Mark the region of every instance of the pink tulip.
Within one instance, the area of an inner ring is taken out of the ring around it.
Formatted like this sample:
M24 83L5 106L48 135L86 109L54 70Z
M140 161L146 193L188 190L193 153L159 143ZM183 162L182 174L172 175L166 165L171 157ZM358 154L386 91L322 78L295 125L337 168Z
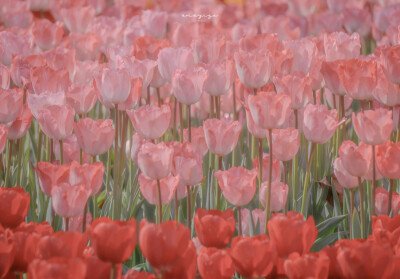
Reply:
M14 27L15 28L20 28L27 29L31 23L33 19L33 15L29 10L27 2L17 1L19 2L2 2L2 9L3 11L1 17L2 23L5 27L10 28Z
M273 151L273 156L281 161L288 161L294 158L299 151L300 143L300 138L299 131L296 129L291 127L286 129L276 129L272 130L272 144L274 148ZM268 142L271 140L267 137Z
M382 187L377 187L375 193L376 196L375 201L375 211L376 215L387 215L388 213L388 208L389 196L388 191L387 191ZM400 196L397 192L393 192L392 201L392 206L391 211L393 212L393 216L395 216L399 214L400 208Z
M71 185L67 183L63 183L60 185L58 185L52 189L51 193L52 201L52 205L57 215L64 217L74 217L80 215L83 211L85 205L88 199L90 192L84 184Z
M1 89L0 87L0 123L8 123L14 121L17 117L21 110L23 105L23 94L22 90L18 89Z
M398 74L400 70L400 45L395 45L397 46L386 47L382 48L382 50L380 56L380 61L386 75L389 80L393 83L400 84L400 78Z
M371 145L377 145L382 144L389 138L393 128L392 112L386 109L380 108L381 109L363 111L356 114L353 112L352 116L352 120L354 128L359 139L365 143Z
M283 42L284 47L292 52L293 56L292 68L292 72L300 71L306 74L311 70L318 56L318 49L316 43L312 40L308 38L304 38L300 40L295 40L287 41Z
M289 74L292 70L294 56L291 50L289 49L282 49L284 50L277 51L273 51L272 54L274 61L274 75L285 75Z
M372 100L373 98L372 92L376 86L377 82L377 64L375 60L370 60L348 59L338 67L339 76L345 89L347 94L352 98L358 100Z
M199 101L201 97L204 92L204 84L207 78L208 74L204 68L200 67L196 67L186 70L176 69L173 73L171 82L172 84L172 91L175 97L179 102L183 104L190 105L195 103Z
M76 71L74 77L73 82L79 84L85 84L91 82L93 83L93 74L99 67L99 63L96 61L87 60L85 61L81 61L77 60L76 65Z
M13 56L11 65L10 66L10 72L12 80L16 85L16 86L21 88L25 87L31 92L33 91L31 81L31 77L30 68L36 67L45 66L46 62L42 56L36 55L25 56L21 55Z
M342 187L347 188L354 188L359 186L358 179L356 176L352 176L345 167L344 167L342 158L338 157L334 161L333 167L336 178Z
M139 109L131 111L126 111L136 131L142 138L147 139L155 139L159 138L166 132L169 127L171 116L171 111L169 105L163 105L160 107L152 105L148 105L142 106Z
M341 159L341 163L348 173L353 176L360 177L364 176L370 168L371 161L368 154L367 150L365 150L364 146L357 146L353 141L347 140L343 141L339 149L339 155Z
M250 134L256 138L261 139L265 138L267 135L268 131L265 129L263 129L257 125L254 121L250 111L250 109L246 108L246 120L247 128Z
M66 93L66 103L74 109L77 114L85 114L92 110L97 101L97 98L95 90L92 84L75 84L74 82Z
M236 52L234 56L235 60L237 73L240 80L245 86L256 89L260 88L266 84L272 77L274 71L273 58L269 51L260 51L247 52L243 51Z
M46 92L55 93L62 91L62 92L66 92L70 86L70 82L69 75L67 70L54 70L48 66L41 66L35 67L30 69L30 78L34 92L39 95Z
M68 182L72 185L81 184L85 185L89 193L89 196L93 196L99 193L100 189L101 190L105 168L102 162L97 162L89 164L84 164L80 165L78 162L74 161L70 163L69 177Z
M195 151L199 151L200 153L203 157L207 154L208 150L208 147L206 142L205 133L203 127L204 126L200 126L196 128L192 126L191 133L191 141L193 148ZM183 132L183 139L184 141L188 141L188 129L184 129Z
M95 16L95 11L92 7L86 6L88 7L81 7L77 6L75 7L71 7L67 9L65 8L60 10L60 14L64 23L66 27L70 32L85 33L90 30L90 26Z
M9 31L0 31L0 64L7 66L11 64L13 55L21 55L25 56L29 55L30 51L30 45L27 40L27 38Z
M359 8L354 7L352 8L346 8L343 12L343 23L345 28L348 33L352 33L354 32L359 33L361 37L365 37L370 34L371 30L371 24L372 18L370 9L366 7L361 9Z
M276 87L277 92L285 94L291 97L291 103L293 109L297 109L304 108L308 103L312 101L313 96L312 85L312 80L310 76L306 75L302 72L294 72L290 74L285 76L274 76L273 81Z
M198 184L202 181L203 177L203 167L202 169L203 159L201 153L194 150L193 145L189 142L185 142L179 149L174 151L173 166L173 172L175 175L179 175L181 179L181 183L185 185L190 186Z
M256 180L257 174L255 170L249 170L242 167L233 167L225 171L220 170L214 173L214 176L217 178L219 187L220 187L224 196L228 202L236 206L243 206L249 203L252 199L255 193L256 189Z
M325 105L318 105L308 104L304 110L303 129L304 134L307 140L316 143L322 144L328 142L335 132L337 128L340 124L337 120L338 118L336 110L328 110Z
M208 75L204 85L205 87L205 91L209 94L213 96L219 96L223 95L228 92L231 87L234 80L235 68L234 63L232 59L225 59L208 64L207 67Z
M248 103L252 117L254 121L260 128L267 129L276 129L281 128L289 117L291 102L290 97L284 94L276 94L273 92L260 92L256 95L248 97Z
M377 83L375 88L373 89L372 94L376 100L377 100L381 103L387 106L391 106L392 107L400 104L400 87L397 85L389 81L389 80L384 73L383 67L382 66L378 66L377 77Z
M140 100L143 90L143 80L140 78L133 78L135 79L131 79L131 90L129 95L126 101L120 104L119 103L118 109L122 111L127 111L136 107Z
M3 66L5 65L0 65L0 89L9 89L10 85L10 72L7 67Z
M257 208L251 211L254 228L259 228L259 231L254 231L254 234L259 234L265 227L265 212L263 209ZM251 227L250 220L250 212L247 208L243 208L242 210L241 208L242 222L242 230L244 235L249 236L250 236L250 225Z
M134 134L132 137L132 142L130 154L130 158L131 158L133 162L137 164L138 156L139 151L143 144L150 142L150 140L146 140L142 138L141 138L139 134Z
M368 168L363 176L364 179L371 181L373 180L373 160L372 155L373 155L371 146L361 141L358 148L359 148L361 153L364 153L364 155L369 164L368 163L369 168ZM379 170L377 163L375 163L375 179L378 180L383 178L382 175ZM377 151L375 149L375 157L376 155Z
M83 233L83 217L82 215L80 216L71 217L69 220L69 231L75 232L74 231ZM87 212L86 219L86 227L88 227L92 222L92 214L89 212Z
M282 210L285 208L287 200L288 192L289 189L287 185L281 182L274 181L271 185L271 201L270 208L271 212L273 211L277 212ZM264 182L261 186L259 197L260 201L264 208L266 207L266 199L268 188L268 182Z
M113 143L115 134L114 128L112 127L113 123L112 119L101 120L103 119L94 120L90 118L80 119L77 123L74 123L74 128L78 143L80 147L84 152L93 156L100 155L108 151L111 147Z
M235 147L236 147L241 130L240 122L227 119L220 120L218 119L206 119L203 123L205 138L208 148L210 152L219 156L225 156L232 152Z
M143 93L145 93L149 85L153 78L155 70L157 66L157 62L150 59L139 60L134 57L122 56L124 57L117 56L117 67L124 68L128 70L130 76L134 78L141 78L143 81Z
M4 124L0 124L0 155L3 152L6 146L8 133L8 127Z
M378 167L381 174L385 177L391 179L396 180L400 178L400 143L394 143L390 141L386 141L385 143L377 146L376 149L376 163Z
M138 178L140 187L140 191L145 199L151 204L158 205L159 199L158 201L158 196L157 181L153 179L147 178L144 174L140 174ZM160 180L161 200L162 205L168 204L172 199L178 186L180 180L179 176L168 175L168 176Z
M301 30L297 27L292 27L289 16L284 15L280 15L276 16L267 16L262 19L260 23L261 27L261 33L277 33L281 41L298 40L301 34Z
M148 177L154 179L161 179L167 177L170 173L172 169L173 149L169 147L163 142L157 144L149 143L143 144L138 154L138 165L141 171Z
M71 161L75 161L79 162L80 160L80 147L77 139L76 134L73 134L68 137L62 140L63 148L63 163L67 164L73 162ZM60 151L59 142L54 140L53 144L53 148L56 159L56 160L60 160ZM84 152L82 152L82 163L88 164L92 157Z
M38 177L39 185L41 189L45 195L50 196L51 192L54 187L54 185L58 185L67 181L68 181L69 175L70 165L68 164L58 165L54 165L48 162L38 162L35 170Z
M289 0L291 1L288 1L289 8L298 16L303 17L307 17L318 11L321 5L320 1L311 0L305 1L293 0Z
M160 11L144 10L141 17L142 22L148 34L153 36L157 38L161 38L165 37L167 31L167 27L168 13Z
M219 61L226 55L226 38L222 37L219 37L211 35L206 37L200 36L192 41L192 45L194 56L195 63L201 62L207 64Z
M100 40L97 34L91 32L86 34L74 33L70 34L66 39L66 43L68 47L74 49L76 53L76 58L81 61L90 60L94 61L94 60L98 59L100 52Z
M10 125L8 129L8 139L12 140L16 140L21 138L25 135L31 124L33 117L33 116L29 109L27 104L24 104L19 113L15 119Z
M272 51L282 50L283 48L282 44L279 39L278 35L275 33L271 34L265 33L261 34L260 34L252 36L246 36L241 38L239 42L239 48L244 51L251 51L264 48L269 50Z
M51 49L43 54L44 57L48 66L56 71L60 71L65 70L68 72L70 80L74 80L74 78L76 71L77 64L76 57L76 52L74 49L70 49L62 46Z
M66 100L65 93L62 91L56 93L46 92L45 92L39 95L35 94L29 94L27 98L27 103L30 110L36 119L37 117L38 119L39 111L42 109L52 105L61 106L66 105Z
M160 50L157 61L158 69L160 73L162 78L168 81L172 81L173 72L177 69L185 70L194 67L194 60L193 51L188 48L183 47L178 49L170 48L164 48Z
M279 182L281 178L281 166L279 160L277 160L274 156L272 159L272 176L271 181L274 182ZM268 182L270 165L269 164L269 154L264 153L263 155L262 164L262 182ZM259 160L258 158L254 158L252 162L255 170L257 171L257 176L258 178L259 170Z
M64 33L63 26L60 22L52 23L47 19L39 19L34 22L32 26L32 32L36 45L40 48L45 51L50 49L54 47L59 44L63 37Z
M127 100L131 91L131 80L127 70L125 69L115 69L105 68L94 75L94 80L95 86L99 94L104 101L111 103L117 104L122 103Z
M343 59L347 59L356 58L359 56L361 47L360 36L357 32L350 35L346 33L342 32L334 32L328 35L324 34L324 46L327 62L331 61Z
M39 123L41 129L46 135L52 139L57 140L61 140L66 138L72 134L73 129L75 112L70 106L66 105L60 106L56 105L52 105L39 110L37 119Z
M330 90L332 94L339 95L345 95L346 91L343 84L339 74L339 69L344 62L343 60L334 60L336 61L326 62L322 62L321 68L321 72L323 76L325 83L325 87L329 89Z

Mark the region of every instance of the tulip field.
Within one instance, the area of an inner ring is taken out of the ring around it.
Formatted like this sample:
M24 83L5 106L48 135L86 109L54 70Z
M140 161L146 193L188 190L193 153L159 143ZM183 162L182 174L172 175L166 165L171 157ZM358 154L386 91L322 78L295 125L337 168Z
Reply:
M393 279L400 276L400 0L33 0L0 0L0 278L35 279L232 279L288 278L293 279Z

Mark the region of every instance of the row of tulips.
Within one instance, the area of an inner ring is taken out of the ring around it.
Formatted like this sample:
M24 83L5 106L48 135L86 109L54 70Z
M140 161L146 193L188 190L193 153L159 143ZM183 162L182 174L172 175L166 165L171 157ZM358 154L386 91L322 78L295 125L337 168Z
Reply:
M300 213L290 211L285 215L280 213L274 214L268 222L268 235L262 234L249 236L235 235L236 223L232 208L225 211L198 209L194 217L195 230L197 237L191 239L190 230L182 224L172 221L155 224L143 219L138 227L134 218L127 221L113 220L107 217L95 218L85 233L79 232L79 224L68 231L54 231L47 221L40 224L23 222L28 211L30 196L20 187L0 189L1 210L5 213L0 216L0 277L5 278L13 278L27 272L29 278L156 278L157 274L165 278L194 278L198 272L204 278L232 278L236 273L247 278L394 278L399 271L399 239L398 235L400 216L391 218L387 216L373 217L372 233L367 240L343 240L336 242L334 246L324 248L319 252L310 252L318 233L312 216L305 220ZM122 274L122 263L130 259L138 243L142 254L152 266L156 275L131 269Z
M354 1L309 0L261 1L220 1L40 0L14 1L0 0L0 225L0 277L59 278L226 278L238 277L253 278L397 278L399 258L398 250L400 155L399 107L400 103L400 44L399 5L396 0Z

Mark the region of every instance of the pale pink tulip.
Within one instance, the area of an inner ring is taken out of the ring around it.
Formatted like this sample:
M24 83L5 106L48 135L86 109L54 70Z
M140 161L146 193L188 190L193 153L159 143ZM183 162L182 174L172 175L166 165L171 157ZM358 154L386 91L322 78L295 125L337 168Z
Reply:
M71 217L69 220L69 231L72 231L83 232L83 217L82 215L80 216ZM89 212L87 212L86 217L86 227L88 227L92 222L92 214Z
M377 82L376 86L372 92L374 98L384 105L392 107L400 104L400 87L397 85L389 81L389 80L384 73L383 67L379 66L378 65L377 78Z
M117 104L122 103L128 99L131 89L131 80L127 70L125 69L115 69L105 68L94 75L95 86L98 91L99 95L107 102Z
M6 146L8 133L8 127L4 124L0 124L0 155L3 152Z
M56 47L44 53L43 55L46 60L47 65L51 68L57 71L67 70L69 74L69 79L73 81L76 71L76 67L77 62L75 49L71 49L60 46L61 47Z
M274 157L272 159L272 176L271 181L274 182L279 182L281 178L281 165L279 161L279 160ZM264 153L263 155L262 164L262 182L268 182L270 165L269 164L269 154ZM258 178L259 170L259 158L254 158L252 162L255 170L257 171L257 176Z
M190 186L198 184L202 181L203 177L203 161L202 154L199 152L194 150L193 145L189 142L185 142L178 151L178 153L176 149L174 152L173 163L173 169L172 167L173 172L176 176L180 176L181 184L185 185Z
M81 184L85 185L85 186L89 192L89 196L93 196L99 193L102 186L105 169L102 161L89 164L82 164L82 165L75 161L72 161L70 165L68 183L72 185Z
M53 208L57 215L68 218L78 216L83 212L84 207L87 202L90 192L84 184L71 185L67 183L63 183L54 187L51 192L52 202Z
M65 25L67 29L71 32L85 33L89 31L92 22L95 16L95 11L92 7L86 6L88 7L80 7L71 7L67 9L65 8L60 10L60 14Z
M70 164L57 165L47 162L38 162L36 168L35 166L35 171L38 177L39 185L41 189L45 195L50 196L52 190L55 186L68 181L69 176Z
M275 181L271 183L271 201L270 208L271 212L273 211L277 212L282 210L284 209L286 205L289 187L285 184L281 182ZM266 207L266 199L268 188L268 182L264 182L261 186L259 197L260 201L264 208Z
M85 114L92 110L97 101L97 96L94 88L92 84L75 84L74 82L66 93L66 103L74 109L77 114Z
M254 229L253 233L255 234L259 234L263 232L263 228L265 228L265 212L263 209L257 208L251 211L252 219L255 231ZM244 235L249 236L250 236L250 225L251 227L250 218L250 212L247 208L243 208L242 210L241 208L242 222L242 231ZM255 230L258 228L260 230Z
M387 77L391 82L396 84L400 84L400 78L398 74L400 70L400 45L395 45L397 46L386 47L382 48L382 50L380 56L380 61L385 73Z
M347 188L355 188L359 186L358 179L356 176L352 176L343 165L343 160L339 157L334 160L333 167L336 178L342 187Z
M33 117L33 116L27 104L24 104L19 113L15 119L10 125L8 129L8 139L12 140L16 140L21 138L25 135L29 128L31 124Z
M341 159L341 163L348 173L353 176L360 177L364 176L370 168L371 161L368 154L367 150L362 146L357 146L353 141L347 140L343 141L339 149L339 155Z
M66 92L70 85L70 81L69 74L67 70L54 70L48 66L41 66L35 67L30 69L30 78L34 92L39 95L49 91L49 93Z
M168 81L171 81L173 73L176 69L186 70L192 68L194 65L194 60L193 51L189 48L182 47L177 49L171 48L164 48L159 51L157 62L158 68L162 78Z
M32 32L34 39L36 45L43 51L48 50L54 47L61 42L64 34L64 27L62 23L58 22L53 24L47 19L39 19L34 22L32 26Z
M76 58L81 61L90 60L94 61L99 58L100 52L100 45L101 43L98 35L92 32L84 34L78 33L70 33L68 37L65 40L65 44L70 48L74 49L76 53Z
M143 144L138 154L138 165L141 171L148 177L154 179L161 179L167 177L170 173L172 169L173 149L169 147L163 142L157 144L149 143Z
M0 31L0 64L7 66L11 64L13 55L21 55L25 56L29 55L30 51L30 45L27 40L27 38L9 31Z
M110 119L102 119L94 120L90 118L80 119L77 123L74 123L74 130L80 147L84 152L93 156L100 155L108 151L111 147L114 141L115 131L113 127L113 121Z
M163 105L160 107L152 105L148 105L142 106L139 109L131 111L126 111L136 131L142 138L147 139L155 139L159 138L166 132L169 127L171 116L171 111L169 105Z
M3 89L9 89L10 85L10 72L7 67L3 66L5 65L0 65L0 88Z
M165 37L167 31L167 27L168 13L161 11L144 10L141 17L142 22L148 34L153 36L157 38L161 38Z
M400 178L400 143L394 143L390 141L386 141L385 143L377 146L376 149L376 163L381 174L385 177L391 179L396 180Z
M79 162L80 160L80 147L78 143L77 138L75 134L73 134L68 137L62 140L63 148L63 163L67 164L73 162L71 161L75 161ZM53 148L56 159L56 160L60 160L60 153L59 142L54 140L53 144ZM84 152L82 152L82 163L87 163L91 160L91 156Z
M300 38L301 32L300 28L291 26L290 18L285 15L280 15L276 16L267 16L262 19L260 23L261 31L263 33L277 33L281 41L297 40Z
M199 151L200 153L203 157L207 154L208 150L208 147L206 142L205 133L202 125L198 127L192 127L191 132L191 141L193 148L195 151ZM184 129L183 134L183 138L184 142L189 140L188 133L188 129Z
M21 88L25 87L31 92L33 91L31 81L31 77L30 68L36 67L45 66L46 62L42 56L36 55L25 56L21 55L16 55L12 57L12 62L10 68L10 72L12 80L16 85L16 86Z
M208 75L207 71L201 67L196 67L186 70L176 69L173 73L171 82L172 84L172 91L175 97L179 102L183 104L190 105L197 103L200 99L204 91L204 85Z
M250 109L246 108L246 120L247 128L250 134L256 138L261 139L265 138L267 135L268 131L265 129L263 129L257 125L254 121L250 111Z
M361 45L360 36L357 32L350 35L344 32L332 32L334 33L324 35L324 46L327 62L336 60L345 59L357 58L360 54Z
M273 156L281 161L289 161L295 157L299 150L300 144L300 135L299 130L291 127L286 129L276 129L272 130ZM267 137L269 143L270 139L271 138Z
M60 106L66 105L66 99L64 91L60 91L55 93L47 92L43 92L43 93L39 95L35 94L29 94L27 98L27 103L31 111L35 118L38 118L38 115L40 110L49 106L55 105Z
M344 9L343 14L343 23L345 28L348 33L352 33L354 32L359 33L361 37L365 37L370 34L371 30L372 16L369 8L367 7L361 9L359 8L353 7Z
M326 62L322 62L321 68L321 72L323 76L325 83L325 87L329 89L332 94L337 95L345 95L346 91L339 75L339 69L344 62L343 60L334 60L336 61Z
M0 123L4 123L5 124L14 121L20 112L22 108L23 104L23 94L22 90L18 89L4 89L0 88Z
M239 122L228 119L218 120L220 119L206 119L203 123L205 138L208 148L210 152L219 156L225 156L232 152L235 147L236 147L241 130L241 126Z
M224 59L226 60L221 60L211 63L207 65L208 76L205 82L205 91L209 94L213 96L220 96L225 94L231 87L234 81L235 67L234 63L232 59Z
M388 213L388 206L389 196L388 191L387 191L382 187L377 187L375 193L375 211L376 215L387 215ZM392 201L392 208L393 216L398 215L400 210L400 196L397 192L393 192Z
M140 191L145 199L151 204L155 205L159 205L157 184L156 180L148 178L144 174L140 174L138 178L140 187L139 186ZM171 201L174 196L175 192L176 191L180 180L179 176L168 175L168 176L160 180L161 204L163 205L167 204Z
M236 206L243 206L249 203L252 199L255 193L256 189L256 180L257 174L255 170L249 170L242 167L233 167L225 171L220 170L214 173L214 176L217 178L219 187L220 187L224 196L228 202Z
M141 138L139 134L134 134L132 137L132 141L130 154L130 158L131 158L133 162L137 164L138 154L143 144L150 142L150 140L146 140L142 138Z
M318 105L308 104L304 110L303 129L304 134L307 140L316 143L322 144L328 142L335 132L337 128L340 124L337 119L338 119L337 113L336 109L330 110L324 105Z
M284 41L283 44L286 50L287 48L293 53L292 71L300 71L306 74L311 70L318 56L318 49L316 43L312 40L308 38L304 38L300 40Z
M61 140L66 138L72 134L73 129L75 112L70 106L66 105L60 106L56 105L52 105L39 110L37 119L39 123L41 129L46 135L52 139L57 140Z

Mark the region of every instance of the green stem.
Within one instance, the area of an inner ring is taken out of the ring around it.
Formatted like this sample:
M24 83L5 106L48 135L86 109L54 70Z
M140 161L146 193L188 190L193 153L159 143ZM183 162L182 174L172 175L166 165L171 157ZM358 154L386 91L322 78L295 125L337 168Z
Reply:
M179 111L180 127L180 141L182 144L183 140L183 122L184 124L183 119L183 107L182 103L179 103Z
M216 208L217 210L221 210L220 205L221 207L221 190L218 184L217 186L217 204ZM222 168L222 156L218 156L218 169L216 170L221 170Z
M5 178L5 183L4 187L8 187L9 185L9 179L11 166L12 150L12 144L11 140L8 140L7 160L7 164Z
M59 156L60 160L60 165L64 164L63 163L63 146L61 138L59 141L59 146L60 158Z
M187 113L188 129L188 137L190 143L191 141L191 125L192 127L191 122L191 105L189 105L191 104L187 105Z
M161 224L162 222L162 205L161 190L160 181L161 180L157 179L157 183L158 199L158 224Z
M42 145L43 145L42 140L43 142L43 135L44 137L42 130L39 129L39 133L38 146L37 161L37 162L41 161Z
M268 185L266 201L266 206L265 211L266 209L265 226L265 231L263 232L267 233L267 225L270 215L271 211L270 209L271 189L272 180L273 158L273 153L272 134L272 129L268 129L269 137L270 141L269 142L269 168Z
M311 165L313 157L314 150L316 145L315 143L312 143L311 150L307 166L306 174L304 183L304 187L302 199L301 212L304 216L304 217L308 217L306 215L306 205L307 197L309 182L309 178Z
M350 191L350 207L348 211L348 212L350 216L350 227L349 225L350 231L350 239L352 239L354 238L353 233L353 218L354 202L354 189L349 189Z
M239 206L237 206L238 222L238 235L241 236L242 236L242 224L241 211L241 207ZM249 213L250 214L251 214L250 210Z
M371 209L370 207L371 212L371 216L374 216L375 214L375 199L376 181L376 170L375 149L375 145L372 145L372 183L371 202Z
M394 180L392 179L390 179L389 188L389 195L388 206L388 210L387 214L389 215L391 211L392 207L392 199L394 184Z
M22 163L23 147L23 137L18 140L18 155L17 162L18 160L17 175L17 185L20 186L21 180Z
M118 194L119 190L118 179L119 174L118 169L118 156L119 142L118 138L119 134L119 120L118 105L116 105L115 108L115 134L114 155L114 175L113 180L114 178L113 197L114 202L113 205L113 219L117 219L119 218L118 213Z
M82 219L82 232L85 233L86 229L86 223L87 207L87 202L86 202L84 207Z
M297 181L298 177L298 166L297 168L298 162L298 154L297 152L295 156L292 160L292 189L293 187L292 196L292 209L295 211L297 211L297 205L298 189L298 185ZM295 123L295 128L298 129L298 113L297 109L294 109Z
M111 147L108 151L107 160L107 166L106 183L106 190L108 196L109 191L109 187L111 171Z
M187 189L187 225L189 229L190 232L191 230L191 218L192 220L191 215L191 192L189 184L187 187L186 185Z
M359 190L360 200L360 204L361 222L361 238L365 238L365 219L364 202L364 196L363 192L362 185L361 177L358 177Z

